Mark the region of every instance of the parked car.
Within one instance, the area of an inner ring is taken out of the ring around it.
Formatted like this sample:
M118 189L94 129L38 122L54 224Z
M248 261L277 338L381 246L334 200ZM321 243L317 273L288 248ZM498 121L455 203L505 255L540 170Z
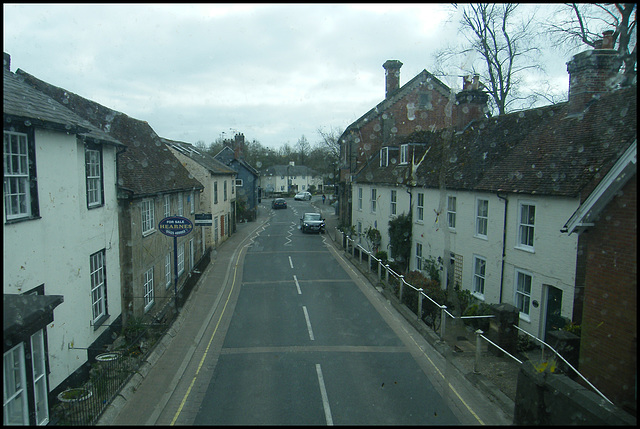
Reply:
M303 217L300 221L300 225L302 233L308 232L312 232L325 233L325 220L322 218L320 213L305 213Z
M294 199L297 200L311 200L312 197L311 193L304 191L305 192L300 192L295 195Z
M272 208L275 209L283 208L285 209L287 208L287 204L285 199L283 198L275 198L272 202Z

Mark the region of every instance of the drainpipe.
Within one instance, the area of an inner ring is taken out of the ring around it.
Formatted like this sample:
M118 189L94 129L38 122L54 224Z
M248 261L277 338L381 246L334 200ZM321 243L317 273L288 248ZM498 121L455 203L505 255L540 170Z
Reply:
M502 254L502 260L501 273L500 284L499 303L502 303L503 290L504 276L504 271L506 251L506 242L507 220L507 214L508 200L506 196L504 197L500 196L498 192L497 194L496 194L498 198L504 200L504 210L503 231Z

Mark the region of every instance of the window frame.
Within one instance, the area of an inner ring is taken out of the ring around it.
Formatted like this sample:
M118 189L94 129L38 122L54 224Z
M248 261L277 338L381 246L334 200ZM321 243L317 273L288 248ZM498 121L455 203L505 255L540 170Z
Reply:
M484 257L477 255L473 255L473 278L472 291L475 296L483 300L484 300L484 296L486 281L486 273L487 261ZM478 272L479 262L481 263L481 272Z
M422 253L423 251L423 247L422 243L418 242L416 242L416 270L421 271L422 271L423 259Z
M3 183L5 222L10 223L40 218L37 184L37 175L34 132L32 127L24 130L19 127L16 131L3 130ZM25 204L25 211L17 214L10 214L8 209L14 205L8 202L12 198L7 193L11 176L7 170L7 162L11 155L6 145L11 146L12 142L10 136L23 137L25 138L26 174L19 174L22 178L24 191Z
M182 275L184 273L185 269L185 246L183 242L182 244L178 245L177 247L178 253L177 258L178 272L178 276Z
M452 195L447 195L447 225L449 229L454 230L456 229L457 201L457 197ZM453 210L452 208L450 202L453 201Z
M488 239L488 218L489 200L485 198L476 198L475 217L475 237L484 239ZM480 212L481 206L481 202L486 202L486 212L483 217ZM484 227L484 232L480 231L482 224Z
M514 290L514 306L518 309L520 318L527 321L530 321L531 304L532 300L531 298L532 294L533 282L534 277L532 273L515 267ZM520 289L520 276L522 276L523 280L529 279L529 291L523 290ZM526 312L524 307L526 303ZM522 307L519 305L522 304Z
M409 144L403 144L401 145L400 146L400 163L398 164L408 164L409 152Z
M384 147L380 149L380 167L387 167L389 163L388 161L389 157L389 149L388 147Z
M165 218L170 216L171 211L170 208L171 207L170 200L170 195L164 195L163 208L164 212L164 216Z
M143 288L144 310L146 312L151 308L152 308L155 301L154 280L154 268L153 266L143 273Z
M371 188L371 203L370 210L371 208L371 213L376 213L377 207L377 188Z
M358 187L357 190L357 197L358 205L357 209L358 211L362 211L363 189L362 187Z
M24 341L20 343L3 353L3 380L4 390L8 391L11 386L11 390L3 402L3 421L4 425L16 424L29 425L29 403L27 391L26 368ZM15 401L20 401L22 409L22 422L8 420L11 415L8 411L8 406ZM9 368L11 370L12 378L6 377L6 372ZM9 358L11 365L6 364ZM10 386L9 380L13 381Z
M392 215L396 215L397 213L397 190L391 190L390 193L390 214Z
M416 210L417 210L416 215L416 221L422 223L424 220L424 193L419 192L417 193Z
M85 143L85 170L86 198L87 208L92 209L104 206L104 183L103 160L103 155L102 146L86 142ZM90 160L90 155L96 154L96 159ZM90 161L94 161L91 165Z
M171 259L171 254L170 252L165 255L164 267L165 281L165 289L168 289L171 285L172 276Z
M90 288L92 308L92 319L94 330L101 326L104 321L109 317L108 308L106 265L106 249L102 249L90 255ZM99 262L99 266L95 264Z
M143 237L147 236L155 232L155 205L153 199L148 198L144 199L140 202L141 220L141 228Z
M518 226L516 244L516 248L527 251L534 252L535 239L534 241L535 233L535 219L536 215L535 210L536 204L530 201L519 201L518 208ZM528 222L531 216L530 210L533 208L533 223L531 224L523 222L523 208L526 206L530 208L527 211ZM523 243L523 236L525 231L527 231L526 238L527 243Z
M184 193L181 192L177 193L177 208L176 212L178 216L184 216L184 199L183 194Z

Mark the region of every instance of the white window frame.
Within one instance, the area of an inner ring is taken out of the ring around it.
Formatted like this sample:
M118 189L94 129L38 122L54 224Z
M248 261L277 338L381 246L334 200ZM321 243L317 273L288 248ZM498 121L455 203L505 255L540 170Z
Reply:
M449 229L454 230L456 229L456 225L457 203L457 197L450 194L447 198L447 225Z
M169 252L165 257L164 267L165 275L165 288L167 289L170 287L171 283L171 255Z
M193 214L195 213L195 192L192 191L190 194L190 213Z
M216 181L214 181L213 186L213 190L214 204L218 204L218 182Z
M142 223L141 221L142 233L143 236L147 236L155 231L155 224L154 201L151 199L146 199L141 202L141 215Z
M361 211L362 211L363 195L363 189L362 187L358 187L357 189L357 193L358 199L357 197L358 205L358 210Z
M103 205L103 194L102 189L103 185L102 170L102 164L101 160L102 156L101 150L85 145L85 163L86 185L86 189L87 207L90 208L98 207Z
M190 272L194 268L195 264L195 243L193 238L192 237L189 241L189 268Z
M106 282L106 269L105 262L106 254L104 248L90 256L91 301L92 303L92 314L94 327L101 323L108 315L108 308Z
M28 401L26 385L26 375L24 347L24 343L20 342L19 344L3 354L3 383L4 387L3 406L3 421L4 425L29 425L28 410Z
M144 312L148 311L154 304L154 283L153 266L143 274L143 285L144 307Z
M46 372L46 355L44 341L44 328L32 334L30 339L33 382L36 425L46 425L49 421L48 394L48 390Z
M170 195L164 195L164 207L163 205L164 211L164 216L165 218L170 216L171 211L170 210Z
M422 244L418 242L416 242L416 270L421 271L422 271L423 267L422 268L423 262L423 258L422 254L423 248Z
M235 186L240 187L244 186L243 185L243 179L235 179Z
M29 139L27 134L16 132L4 131L4 198L6 219L11 220L32 217L31 197L31 188L30 190L31 177L29 163ZM12 151L17 143L17 152Z
M423 222L424 220L424 193L419 192L417 195L417 201L416 206L417 210L417 214L416 218L418 222Z
M473 275L473 281L472 290L474 295L483 300L484 300L485 287L486 281L486 258L474 254Z
M518 309L520 318L525 320L530 321L531 298L533 285L533 274L524 270L516 268L515 270L514 287L514 306ZM525 287L527 278L529 279L529 291L526 291ZM522 279L523 282L519 281Z
M185 246L183 242L182 244L178 245L178 276L182 275L184 272L185 267L184 262L185 264Z
M180 216L184 216L184 198L182 193L178 193L177 196L177 215Z
M380 149L380 167L387 167L389 163L388 160L389 149L388 147L384 147Z
M488 239L488 218L489 200L484 198L477 198L476 201L475 232L475 236L479 238ZM481 212L482 206L486 202L486 211Z
M372 188L371 191L371 213L376 213L377 207L377 190L376 188Z
M400 147L400 164L408 164L409 146L408 144L402 144Z
M397 191L395 190L391 190L390 193L390 214L392 215L396 215L397 213Z
M227 180L224 180L223 183L223 201L227 201L228 197L227 192Z
M516 244L516 248L533 252L534 248L535 220L535 209L536 205L534 203L527 201L520 201L518 205L518 233ZM523 210L525 206L529 207L527 210L527 219L523 219ZM530 211L533 207L533 223L529 223L531 215Z

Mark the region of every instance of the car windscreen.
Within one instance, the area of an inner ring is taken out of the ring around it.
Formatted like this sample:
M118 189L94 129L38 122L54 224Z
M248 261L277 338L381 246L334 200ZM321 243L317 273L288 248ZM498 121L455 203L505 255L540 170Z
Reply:
M304 220L311 220L309 221L321 220L320 215L321 214L305 214L304 216Z

